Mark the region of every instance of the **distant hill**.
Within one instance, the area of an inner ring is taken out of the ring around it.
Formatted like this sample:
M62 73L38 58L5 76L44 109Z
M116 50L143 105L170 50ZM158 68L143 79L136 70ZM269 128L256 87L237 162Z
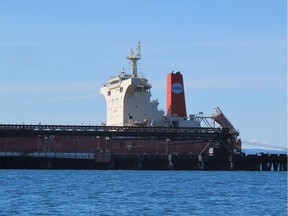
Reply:
M260 149L254 148L256 149L242 149L242 153L243 152L246 154L254 154L258 153L275 154L288 154L287 150L278 150L264 149Z

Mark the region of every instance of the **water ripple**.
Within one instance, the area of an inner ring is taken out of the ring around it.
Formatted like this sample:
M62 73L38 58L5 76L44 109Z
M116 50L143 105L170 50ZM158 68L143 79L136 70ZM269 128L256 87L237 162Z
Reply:
M0 188L0 215L109 215L158 215L162 214L169 215L273 215L282 216L287 215L287 172L223 172L155 171L86 171L64 170L60 171L42 170L0 170L1 183Z

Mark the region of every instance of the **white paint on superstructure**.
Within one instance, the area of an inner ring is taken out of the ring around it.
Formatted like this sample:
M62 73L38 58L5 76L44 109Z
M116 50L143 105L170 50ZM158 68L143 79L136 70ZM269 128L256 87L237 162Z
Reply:
M200 122L194 118L180 117L176 116L166 117L164 111L158 109L158 100L151 100L151 85L145 77L138 75L137 68L137 61L141 59L141 49L140 42L138 42L135 56L132 48L127 58L130 60L131 72L127 74L123 69L120 74L114 77L110 77L109 82L102 87L99 91L105 96L107 107L107 120L106 125L111 126L132 126L139 125L137 126L180 127L200 127ZM185 88L179 83L175 83L172 87L172 91L177 94L181 93Z
M140 125L144 126L149 125L161 126L164 118L164 111L158 111L158 101L154 100L150 101L151 93L151 85L145 77L139 77L137 71L137 60L141 60L141 50L140 43L138 43L136 51L136 56L131 49L130 54L128 58L131 62L131 72L132 73L128 74L123 70L118 76L110 78L109 82L102 87L100 91L104 96L106 100L107 108L107 125L115 126Z

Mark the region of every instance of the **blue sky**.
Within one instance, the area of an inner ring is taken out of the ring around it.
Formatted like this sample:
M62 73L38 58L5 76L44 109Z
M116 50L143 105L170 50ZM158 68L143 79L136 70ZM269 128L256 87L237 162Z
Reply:
M99 88L107 81L110 75L117 75L123 66L129 72L129 64L126 58L130 48L134 48L139 39L142 44L142 58L139 64L140 73L146 76L152 84L152 99L159 98L161 108L165 109L166 74L171 71L181 71L185 80L186 105L188 113L196 113L200 111L211 114L215 106L219 106L226 115L240 132L242 140L277 146L286 147L287 143L287 6L286 0L217 0L198 0L134 1L59 0L40 1L36 0L0 0L0 123L85 124L99 124L106 121L106 106L104 98L99 92ZM254 147L244 142L244 147Z

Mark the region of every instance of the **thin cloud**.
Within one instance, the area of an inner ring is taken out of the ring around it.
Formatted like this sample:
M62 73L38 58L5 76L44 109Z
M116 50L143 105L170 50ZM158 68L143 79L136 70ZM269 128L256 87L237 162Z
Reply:
M195 43L196 42L191 42L191 46L196 47L202 47L200 48L206 47L210 47L208 48L215 47L221 47L219 48L228 47L250 47L248 48L255 47L276 47L274 46L282 47L286 40L285 38L282 38L282 40L219 40L207 41Z
M84 100L88 99L95 98L99 97L99 93L93 93L95 94L90 94L75 96L58 97L50 98L46 98L37 100L27 101L16 103L10 104L0 105L1 108L13 107L29 105L38 104L53 102L71 101L78 100Z
M215 78L195 79L189 80L185 83L185 87L197 89L209 89L207 90L214 89L283 89L287 88L285 83L286 77L279 75L268 75L266 76L255 76L233 77Z
M94 82L71 82L69 83L40 83L34 84L36 83L30 84L16 84L0 85L0 93L14 93L18 94L27 93L63 93L70 92L68 93L80 92L84 92L91 91L98 92L101 85L100 83Z

